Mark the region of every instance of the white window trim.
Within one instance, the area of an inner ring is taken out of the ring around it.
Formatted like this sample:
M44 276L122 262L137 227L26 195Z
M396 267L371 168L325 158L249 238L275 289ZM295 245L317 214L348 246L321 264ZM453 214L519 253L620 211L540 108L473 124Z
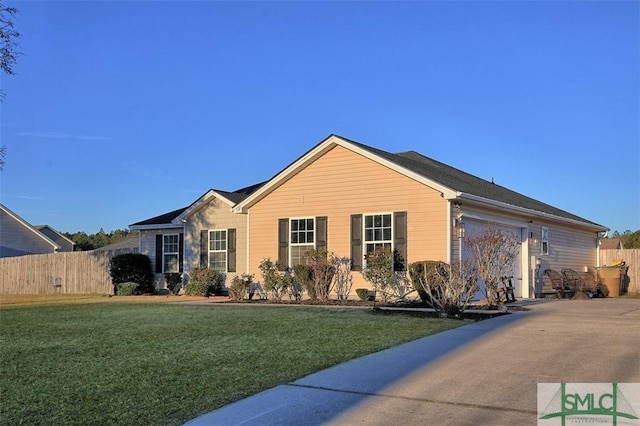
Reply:
M224 253L225 261L224 269L223 273L228 271L228 229L209 229L207 235L208 235L207 244L207 266L210 267L211 261L211 253ZM225 232L225 244L226 248L223 250L211 250L212 232Z
M363 257L364 255L363 264L363 268L366 267L366 263L367 247L368 244L382 244L389 243L391 248L391 253L393 254L395 249L394 244L394 216L393 212L379 212L375 213L362 213L362 237ZM369 241L366 238L366 218L369 216L375 216L378 215L389 215L391 218L391 240Z
M293 252L292 247L308 246L313 245L313 249L316 249L317 237L316 233L317 229L316 218L313 216L309 217L297 217L289 218L289 236L288 234L289 251L288 249L289 255L288 264L293 266ZM313 220L313 243L311 244L306 242L304 243L293 243L291 236L294 231L292 225L293 221L298 221L301 220Z
M163 237L162 242L162 268L163 274L169 272L164 270L166 265L165 258L167 255L175 255L177 258L177 266L178 264L177 270L171 272L178 272L180 269L179 261L179 257L180 247L179 248L180 240L180 233L172 233L168 234L162 234ZM176 248L177 246L177 252L165 252L165 238L169 237L174 236L177 238Z
M544 255L549 255L550 251L549 242L549 228L547 227L541 227L541 235L540 244L541 254Z

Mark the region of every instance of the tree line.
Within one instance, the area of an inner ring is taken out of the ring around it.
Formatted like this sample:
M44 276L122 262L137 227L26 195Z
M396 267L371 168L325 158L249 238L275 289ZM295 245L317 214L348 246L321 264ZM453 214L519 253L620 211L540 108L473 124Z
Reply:
M84 251L97 249L120 241L132 235L136 235L138 234L126 229L118 229L107 233L101 228L96 234L87 234L83 231L72 233L63 232L62 234L66 237L70 239L76 244L75 249L77 251Z

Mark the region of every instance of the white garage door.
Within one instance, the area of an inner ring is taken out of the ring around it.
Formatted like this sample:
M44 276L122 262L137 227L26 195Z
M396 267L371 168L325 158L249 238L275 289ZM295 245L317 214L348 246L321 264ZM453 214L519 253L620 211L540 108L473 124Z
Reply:
M515 296L517 299L522 298L523 290L523 286L522 253L516 257L511 273ZM467 238L481 233L489 226L487 222L465 218L465 234ZM522 241L522 229L506 225L497 225L493 222L491 226L496 227L505 232L510 232L514 234L519 241ZM480 278L478 282L480 288L473 300L479 300L485 297L484 291L486 287ZM469 249L466 248L463 241L463 258L466 258L469 254Z

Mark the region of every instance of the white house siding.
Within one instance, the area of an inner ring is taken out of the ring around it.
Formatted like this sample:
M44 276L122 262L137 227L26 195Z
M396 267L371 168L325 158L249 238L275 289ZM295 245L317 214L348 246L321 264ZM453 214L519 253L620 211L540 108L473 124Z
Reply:
M55 247L42 236L37 233L37 231L29 229L24 225L0 209L0 257L8 257L34 254L55 253Z
M217 198L213 198L202 207L186 218L185 228L184 265L184 271L187 275L192 269L200 266L200 232L203 230L211 230L236 229L236 272L228 272L226 275L226 283L229 284L235 275L247 272L247 215L243 214L233 213L229 204Z

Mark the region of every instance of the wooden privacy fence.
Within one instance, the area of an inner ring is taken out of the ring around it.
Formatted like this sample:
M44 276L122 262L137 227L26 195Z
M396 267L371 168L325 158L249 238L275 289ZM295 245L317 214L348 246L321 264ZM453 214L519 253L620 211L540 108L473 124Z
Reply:
M58 293L92 293L113 294L113 289L110 276L110 259L115 255L115 251L65 252L22 256L18 257L0 258L0 294L35 294Z
M628 283L628 294L640 293L640 249L626 249L618 250L608 249L606 250L600 250L600 259L601 265L605 266L612 262L619 260L625 261L628 268L627 274L629 282Z

